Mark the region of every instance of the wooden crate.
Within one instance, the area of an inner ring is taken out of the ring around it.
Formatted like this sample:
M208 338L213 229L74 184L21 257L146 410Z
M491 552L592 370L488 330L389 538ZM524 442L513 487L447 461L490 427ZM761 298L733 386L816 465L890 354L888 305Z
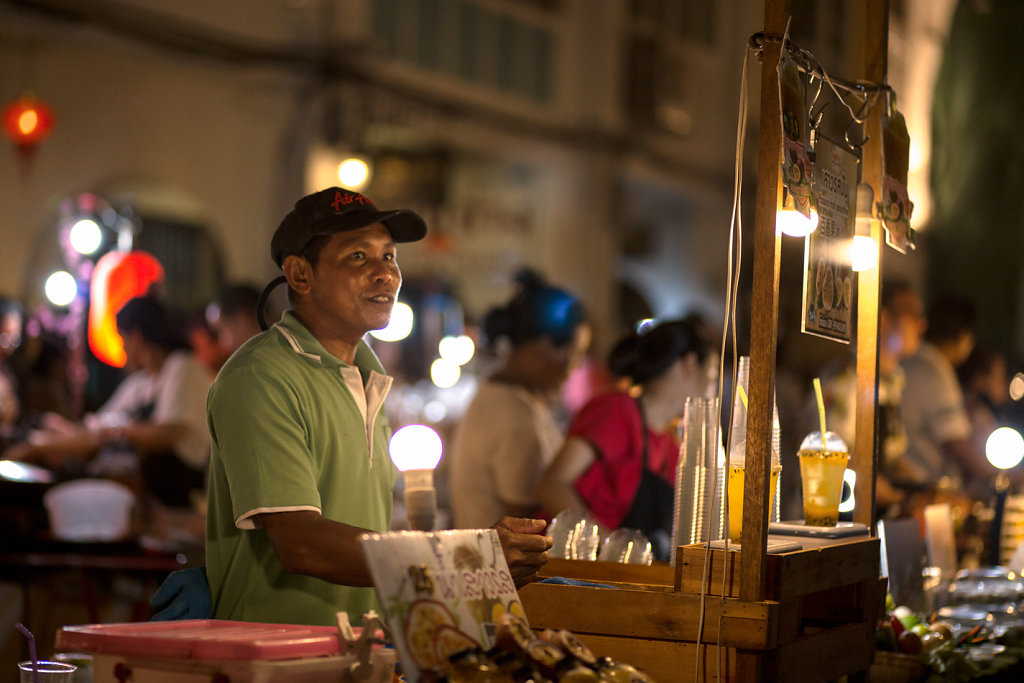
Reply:
M544 574L603 583L609 587L533 583L519 592L533 628L566 628L579 635L594 651L641 667L659 682L736 680L737 657L746 661L745 671L758 670L760 680L827 681L869 668L873 657L875 625L883 607L885 584L878 576L879 544L873 537L853 540L801 539L803 550L767 556L766 600L755 602L738 599L738 550L713 549L708 556L708 591L701 593L706 549L701 545L679 547L675 569L665 564L653 567L552 560ZM721 596L724 575L725 597ZM703 631L698 636L703 614Z

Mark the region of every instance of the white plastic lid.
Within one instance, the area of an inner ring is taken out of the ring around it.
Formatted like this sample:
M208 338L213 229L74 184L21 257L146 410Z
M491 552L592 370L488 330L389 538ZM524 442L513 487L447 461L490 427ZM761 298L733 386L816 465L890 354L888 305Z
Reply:
M824 448L831 451L849 452L849 448L842 438L837 434L831 431L825 431ZM800 446L800 450L819 450L823 448L823 443L820 431L816 430L809 433L803 440Z

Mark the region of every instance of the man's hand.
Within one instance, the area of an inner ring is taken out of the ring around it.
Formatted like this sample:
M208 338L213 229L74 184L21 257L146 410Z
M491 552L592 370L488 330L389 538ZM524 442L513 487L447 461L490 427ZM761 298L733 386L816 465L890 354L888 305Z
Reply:
M548 559L548 550L553 546L553 538L541 535L546 527L544 520L523 518L504 517L492 527L497 531L501 545L514 581L517 588L537 580L537 573Z

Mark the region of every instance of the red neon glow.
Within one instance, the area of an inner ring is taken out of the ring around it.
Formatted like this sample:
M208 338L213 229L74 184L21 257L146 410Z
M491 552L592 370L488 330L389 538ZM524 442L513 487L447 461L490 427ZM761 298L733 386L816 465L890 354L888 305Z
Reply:
M126 359L122 339L116 328L116 314L128 300L146 294L155 283L163 282L165 270L155 257L143 251L121 252L112 251L104 255L97 261L92 274L88 334L89 348L98 359L111 366L124 367Z

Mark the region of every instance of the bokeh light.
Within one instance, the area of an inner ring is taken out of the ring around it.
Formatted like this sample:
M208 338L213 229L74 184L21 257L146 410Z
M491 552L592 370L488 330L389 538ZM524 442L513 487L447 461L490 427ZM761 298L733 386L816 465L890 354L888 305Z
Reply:
M371 336L381 341L393 342L402 340L409 336L413 327L414 319L414 315L411 307L404 303L397 301L394 305L389 323L386 327L380 330L375 330L370 332Z
M1019 464L1024 457L1024 438L1014 429L1007 426L995 429L987 439L985 448L986 456L990 463L998 469L1010 469Z
M472 339L466 335L459 335L457 336L446 336L441 339L439 343L439 353L440 357L460 365L464 365L472 359L475 352L475 345Z
M102 232L98 224L92 219L85 218L77 221L71 228L69 232L69 240L71 245L79 254L86 255L94 253L99 247L102 241Z
M389 443L389 452L392 460L397 468L402 471L418 469L434 469L440 461L443 449L442 440L435 430L426 425L414 424L400 428L393 434Z
M73 276L69 273L65 271L57 271L50 275L47 279L44 286L44 291L47 298L51 303L57 306L66 306L73 302L77 294L77 284Z
M435 386L444 389L454 386L458 381L461 376L461 370L458 364L443 358L438 358L431 363L430 372L430 377Z

